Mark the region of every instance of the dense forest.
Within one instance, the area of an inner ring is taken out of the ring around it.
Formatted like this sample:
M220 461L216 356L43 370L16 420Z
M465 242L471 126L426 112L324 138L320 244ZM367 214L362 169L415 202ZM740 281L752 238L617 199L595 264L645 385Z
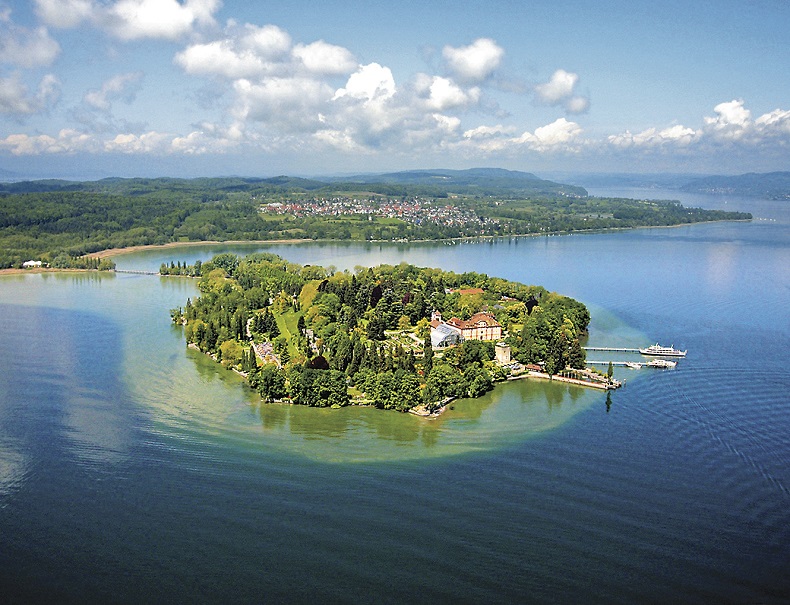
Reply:
M210 261L194 265L163 266L163 273L197 276L200 296L171 311L172 320L183 327L186 341L228 367L243 373L265 401L285 400L310 406L337 407L355 403L402 411L419 407L430 413L452 397L477 397L492 389L495 381L505 379L511 370L495 362L494 342L468 339L456 346L436 351L431 347L429 318L433 311L465 319L484 309L506 328L513 358L524 364L540 364L549 375L584 368L584 354L578 339L585 333L591 316L582 303L535 286L530 286L474 272L459 274L404 264L362 268L353 273L291 263L273 254L261 253L242 258L229 254L217 255Z
M432 185L436 175L401 173L401 180L377 183L332 183L289 177L265 179L226 178L202 179L107 179L91 182L43 181L0 184L0 268L18 266L30 259L52 264L55 258L77 260L80 256L105 249L182 241L316 239L369 240L384 241L534 234L751 218L749 214L686 208L678 203L586 197L585 192L538 180L535 186L555 193L523 195L522 190L529 177L485 171L480 176L469 170L461 176L446 176Z

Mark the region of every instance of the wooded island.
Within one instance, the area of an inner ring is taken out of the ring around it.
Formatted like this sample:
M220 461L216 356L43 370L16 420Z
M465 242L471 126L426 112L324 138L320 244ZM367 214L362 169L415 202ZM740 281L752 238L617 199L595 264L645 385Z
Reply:
M274 254L260 253L241 258L232 254L221 254L206 262L162 267L162 273L198 276L201 296L170 312L174 323L184 326L186 341L226 366L243 374L266 402L285 400L310 406L335 407L356 404L431 414L455 397L477 397L491 390L495 381L507 379L514 369L532 368L548 374L588 375L579 337L585 333L591 316L582 303L544 289L473 272L460 274L405 264L380 266L341 272L326 267L293 264Z

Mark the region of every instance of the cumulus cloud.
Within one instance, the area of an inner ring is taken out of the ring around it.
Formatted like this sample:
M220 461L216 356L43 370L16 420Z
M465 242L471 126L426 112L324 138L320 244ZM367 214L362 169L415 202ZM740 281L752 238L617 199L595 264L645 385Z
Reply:
M371 63L367 65L360 66L358 70L350 76L345 86L337 90L333 99L337 99L348 96L352 98L370 101L376 98L390 98L396 93L396 87L394 78L390 69L377 63Z
M322 39L307 45L297 45L293 51L293 56L301 62L307 71L317 74L334 75L344 75L352 72L357 68L358 64L352 53L346 48L326 43Z
M608 144L613 147L623 149L635 148L648 149L680 150L695 145L702 146L706 152L714 152L718 149L729 148L736 146L744 148L765 148L773 143L783 147L790 144L790 111L778 109L762 115L753 120L751 111L745 107L744 101L736 99L716 105L713 110L715 115L704 117L701 128L695 129L681 125L674 125L664 129L649 128L635 134L628 131L607 137Z
M714 107L714 111L717 115L713 117L704 117L705 130L716 138L728 140L739 140L745 137L749 132L752 126L751 117L751 112L744 108L744 100L732 100L732 101L721 103Z
M585 97L575 94L575 89L579 79L579 75L560 69L555 71L549 81L535 86L536 99L543 104L554 106L559 105L563 105L568 112L576 114L583 113L589 108L589 100Z
M98 8L94 0L35 0L35 8L39 18L52 27L61 28L69 28L77 26L84 21L89 20Z
M188 73L196 75L211 75L231 79L260 77L285 73L288 69L288 53L291 47L291 38L284 30L272 25L261 26L247 25L240 29L231 23L224 38L206 43L194 44L177 54L174 61Z
M11 134L4 139L0 139L0 148L5 150L16 156L71 153L79 151L97 151L97 144L89 135L70 129L65 129L60 131L56 137L45 135L30 136L26 134Z
M494 40L487 38L479 38L469 45L462 47L445 46L443 50L443 56L450 71L460 79L466 81L481 82L490 76L499 66L504 55L504 51Z
M495 126L483 126L468 130L463 133L467 149L473 149L487 153L503 153L526 150L542 153L553 152L577 152L582 146L581 136L583 131L580 125L564 118L560 118L551 123L537 128L532 132L526 131L518 136L513 136L516 129L499 125Z
M31 94L28 88L23 82L20 74L16 73L7 78L0 78L0 113L20 117L46 111L56 102L60 94L60 83L54 75L49 74L43 77L39 83L35 94Z
M84 101L92 108L102 111L109 111L113 100L120 99L127 103L133 101L143 76L143 72L134 72L130 73L120 74L111 78L103 83L101 89L89 91L85 96Z
M698 140L702 132L680 125L676 125L659 131L655 128L650 128L636 134L627 131L621 134L611 135L606 139L610 145L620 148L641 147L663 147L667 146L680 147L686 147Z
M778 108L761 116L755 120L755 126L758 131L777 136L790 135L790 110L782 110Z
M88 22L123 40L130 40L146 38L178 39L189 33L198 25L210 25L214 23L213 15L221 6L220 0L186 0L182 2L175 0L117 0L108 3L97 0L35 0L36 11L40 19L52 27L67 28L74 27L84 22Z
M152 131L138 135L131 133L125 133L119 134L112 139L104 142L104 151L111 152L116 152L128 154L147 153L160 153L168 150L171 143L171 136L166 134Z
M283 77L298 74L306 74L318 78L351 74L359 66L349 49L319 40L309 44L293 45L290 35L279 27L273 25L257 26L248 24L242 27L230 22L221 39L203 43L193 44L177 54L174 61L188 73L196 75L211 75L233 80L244 78L263 78L267 76Z
M59 45L49 34L47 28L43 27L31 29L12 24L9 11L4 18L0 19L0 62L9 64L24 68L30 68L50 65L59 54L61 49Z
M464 89L449 78L438 76L431 77L425 74L420 74L416 79L414 88L417 95L425 99L428 108L436 110L443 111L453 108L459 108L477 104L481 96L481 90L478 86Z
M319 108L331 98L333 91L327 84L314 79L299 77L273 77L257 82L244 79L237 80L234 85L237 101L234 111L235 118L243 123L248 121L264 123L268 129L285 133L309 131L319 127Z

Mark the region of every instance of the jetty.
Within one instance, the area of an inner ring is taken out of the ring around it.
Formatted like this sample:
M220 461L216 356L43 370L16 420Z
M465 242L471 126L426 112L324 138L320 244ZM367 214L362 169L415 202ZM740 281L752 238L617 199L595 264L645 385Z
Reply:
M116 269L113 271L116 273L134 274L143 275L149 275L156 276L160 275L158 271L157 272L140 270Z
M639 353L641 349L635 348L607 347L581 347L583 350L590 351L618 352Z

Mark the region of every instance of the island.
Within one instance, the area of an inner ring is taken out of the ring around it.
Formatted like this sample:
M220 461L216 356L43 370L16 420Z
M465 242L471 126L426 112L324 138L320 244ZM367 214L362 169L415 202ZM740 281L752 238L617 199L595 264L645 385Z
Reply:
M456 397L478 397L491 390L495 382L529 375L601 388L616 388L613 378L585 368L585 354L579 339L585 335L591 316L583 303L537 286L530 286L477 272L457 273L401 263L346 271L291 263L272 253L258 253L243 257L224 252L203 263L162 266L162 275L186 275L198 279L199 296L170 311L174 324L182 326L187 345L212 356L218 363L241 374L266 402L282 401L316 407L341 407L355 403L433 417Z

